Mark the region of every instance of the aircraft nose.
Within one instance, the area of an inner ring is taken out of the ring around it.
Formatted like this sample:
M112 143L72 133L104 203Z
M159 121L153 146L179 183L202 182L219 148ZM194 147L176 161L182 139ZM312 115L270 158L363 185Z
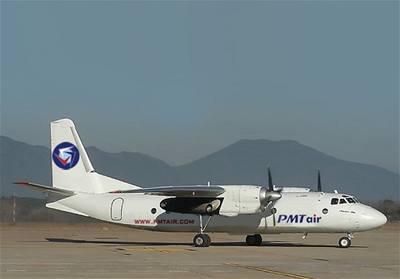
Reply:
M377 222L378 226L384 226L382 225L386 224L387 220L387 217L383 214L380 212L376 210L378 216L375 218L377 218Z
M387 220L386 216L379 211L375 209L371 208L368 208L364 211L363 216L363 220L366 227L366 229L372 229L377 228L384 225L387 221Z

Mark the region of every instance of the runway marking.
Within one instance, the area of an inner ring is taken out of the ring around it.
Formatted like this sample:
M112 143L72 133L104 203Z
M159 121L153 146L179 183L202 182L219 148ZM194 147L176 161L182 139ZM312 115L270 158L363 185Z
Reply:
M319 258L315 258L314 260L323 261L330 261L327 259Z
M297 274L280 271L264 268L253 266L242 265L234 263L225 263L225 265L227 265L235 267L244 268L246 269L259 271L276 275L284 276L286 277L300 279L314 279L311 277L305 276Z
M167 253L186 252L190 252L197 251L194 249L176 248L162 248L144 247L138 247L136 248L120 248L117 250L124 251L122 250L129 252L150 252Z

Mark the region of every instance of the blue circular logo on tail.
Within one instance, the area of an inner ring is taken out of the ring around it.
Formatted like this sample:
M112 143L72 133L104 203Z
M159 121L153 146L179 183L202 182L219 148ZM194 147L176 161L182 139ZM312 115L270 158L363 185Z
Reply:
M55 147L52 153L52 157L55 164L60 168L66 170L73 168L78 162L80 157L79 152L76 146L73 144L69 142L62 142Z

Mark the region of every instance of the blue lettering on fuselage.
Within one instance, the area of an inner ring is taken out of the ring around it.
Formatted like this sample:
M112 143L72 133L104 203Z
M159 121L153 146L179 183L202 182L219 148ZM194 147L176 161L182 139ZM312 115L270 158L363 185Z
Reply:
M288 215L284 214L280 214L278 217L278 223L319 223L322 218L323 217L320 217L315 214L312 216L308 216L305 214L292 214Z

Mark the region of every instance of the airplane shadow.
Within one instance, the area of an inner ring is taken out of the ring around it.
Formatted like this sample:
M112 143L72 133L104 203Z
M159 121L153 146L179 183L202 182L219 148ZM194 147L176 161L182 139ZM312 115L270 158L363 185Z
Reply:
M94 244L115 245L122 245L143 246L162 246L181 245L183 246L192 245L192 243L176 242L147 242L125 241L119 241L111 240L113 241L106 240L108 241L102 240L86 240L78 239L56 238L46 238L46 240L50 242L69 243L77 243Z
M142 246L193 246L193 243L183 242L159 242L137 241L131 241L99 240L85 240L79 239L57 238L46 238L47 241L57 243L81 243L90 244L113 245L119 245ZM279 247L288 248L292 247L319 248L339 248L335 245L325 245L300 243L296 243L280 241L276 241L270 242L264 241L261 246L268 247ZM227 247L231 246L233 247L240 246L247 246L245 242L213 242L210 246L221 247ZM354 245L349 248L368 248L368 246L356 246ZM254 246L248 246L250 247L256 247Z

